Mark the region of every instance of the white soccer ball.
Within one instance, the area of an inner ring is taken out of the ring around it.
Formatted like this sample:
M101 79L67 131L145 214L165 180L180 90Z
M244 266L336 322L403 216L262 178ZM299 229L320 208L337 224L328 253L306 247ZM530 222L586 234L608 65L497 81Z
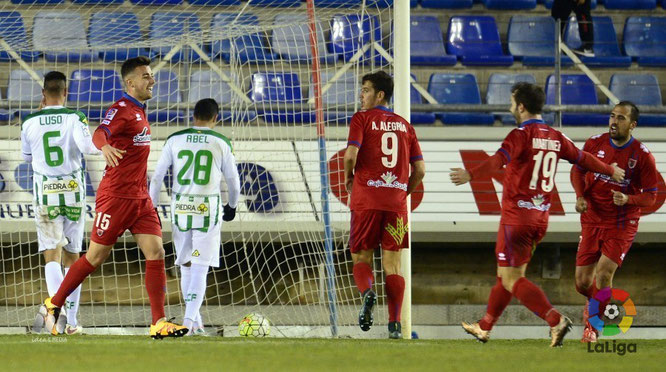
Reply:
M605 309L604 314L608 319L612 320L619 316L620 312L618 306L615 304L608 304Z
M240 336L249 337L265 337L269 335L270 331L270 323L268 319L264 316L256 313L252 313L247 315L242 318L239 324L239 332Z

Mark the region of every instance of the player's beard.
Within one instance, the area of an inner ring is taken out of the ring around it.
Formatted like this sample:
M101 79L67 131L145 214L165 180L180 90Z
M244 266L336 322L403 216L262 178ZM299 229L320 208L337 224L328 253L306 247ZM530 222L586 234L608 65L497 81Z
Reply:
M622 133L622 132L619 127L616 130L615 135L609 127L609 136L614 140L620 143L623 143L627 141L629 137L629 135L628 130L626 133Z
M517 125L520 126L521 124L521 119L519 114L517 110L515 111L511 111L510 109L510 111L512 115L516 121Z

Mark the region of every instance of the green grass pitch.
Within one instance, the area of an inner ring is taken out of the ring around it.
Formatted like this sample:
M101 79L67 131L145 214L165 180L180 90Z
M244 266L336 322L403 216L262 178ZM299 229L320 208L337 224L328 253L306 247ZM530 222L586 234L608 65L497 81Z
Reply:
M606 371L610 370L663 371L666 364L666 340L622 340L617 342L636 343L636 352L621 356L616 353L589 353L586 346L575 340L566 341L564 348L552 349L548 347L549 340L492 340L485 345L472 340L369 340L347 339L256 339L211 337L152 340L147 337L129 336L89 336L53 337L46 335L0 335L0 357L2 369L8 371L39 370L91 371L114 370L132 371L139 370L180 371L191 372L201 370L240 371L381 371L544 371Z

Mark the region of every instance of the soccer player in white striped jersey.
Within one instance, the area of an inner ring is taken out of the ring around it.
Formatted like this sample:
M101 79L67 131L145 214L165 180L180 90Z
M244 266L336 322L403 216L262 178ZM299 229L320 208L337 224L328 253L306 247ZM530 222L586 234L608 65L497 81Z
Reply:
M181 274L181 288L186 305L183 326L190 328L187 335L205 335L200 313L206 290L206 278L209 267L219 267L219 257L221 234L221 220L230 221L234 219L240 194L240 185L239 176L230 140L226 137L212 130L217 122L219 107L214 99L202 99L196 103L194 110L194 124L191 128L176 132L167 138L150 185L150 195L154 206L158 205L161 186L168 168L172 165L173 183L171 197L171 217L173 241L176 251L176 264L180 266ZM227 201L221 217L220 210L222 205L220 185L223 175L226 182L228 191Z
M53 71L46 74L44 78L43 97L40 110L26 117L23 122L21 133L21 144L23 159L32 165L34 176L33 186L35 218L38 240L39 251L43 253L45 260L45 275L49 296L53 296L63 280L62 265L66 274L69 268L78 258L82 248L86 208L85 179L82 166L82 154L102 154L93 144L86 117L83 113L64 107L67 95L66 76L60 72ZM66 298L66 334L80 333L82 328L77 321L80 293L80 286ZM44 325L44 314L37 314L32 332L40 332Z

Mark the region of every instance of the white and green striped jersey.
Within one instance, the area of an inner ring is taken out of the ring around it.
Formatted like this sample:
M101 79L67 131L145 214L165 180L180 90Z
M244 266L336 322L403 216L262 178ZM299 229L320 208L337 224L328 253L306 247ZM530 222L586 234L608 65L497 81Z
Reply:
M66 207L81 208L85 202L85 180L82 168L82 154L102 154L99 150L94 146L85 115L78 111L69 109L62 106L49 106L28 116L23 120L21 134L21 145L23 158L32 164L34 175L33 192L36 204L52 207L49 211L49 215L53 218L62 215L72 219L81 214Z
M150 195L154 205L158 205L160 189L168 168L172 166L173 183L172 187L171 216L172 224L176 226L182 231L197 229L207 231L209 227L218 224L221 218L220 214L221 204L220 197L222 176L226 180L228 191L228 204L235 209L240 195L240 184L238 172L231 144L228 138L206 127L193 127L175 133L169 136L162 150L161 156L156 166L155 172L151 180Z

